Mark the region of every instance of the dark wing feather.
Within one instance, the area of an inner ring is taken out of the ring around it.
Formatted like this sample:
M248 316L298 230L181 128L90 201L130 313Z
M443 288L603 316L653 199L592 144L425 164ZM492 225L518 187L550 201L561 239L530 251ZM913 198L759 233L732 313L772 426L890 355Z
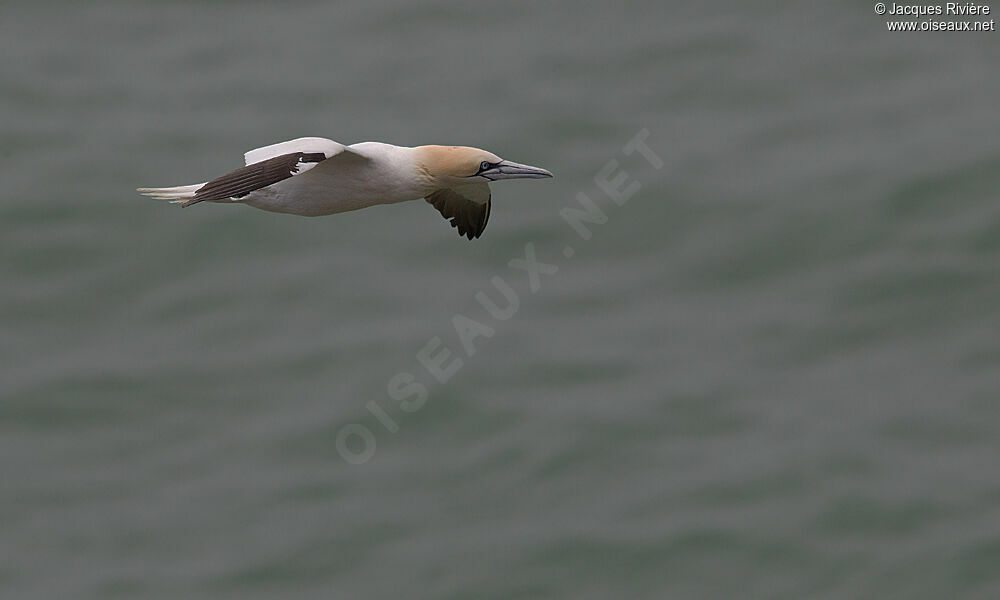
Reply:
M459 234L471 239L480 237L486 226L489 217L491 204L491 195L488 184L483 183L466 185L454 188L439 189L425 198L457 229Z
M250 193L291 177L298 172L300 163L318 163L327 157L321 152L314 153L296 152L278 156L240 168L210 181L196 191L193 198L180 205L185 207L203 201L213 201L244 197Z

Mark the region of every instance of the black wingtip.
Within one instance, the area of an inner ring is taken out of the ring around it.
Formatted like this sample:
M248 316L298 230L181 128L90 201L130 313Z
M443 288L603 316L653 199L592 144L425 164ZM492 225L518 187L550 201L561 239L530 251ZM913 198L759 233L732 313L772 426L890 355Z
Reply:
M201 202L204 198L198 198L196 197L181 203L180 205L182 208L186 208L194 204Z

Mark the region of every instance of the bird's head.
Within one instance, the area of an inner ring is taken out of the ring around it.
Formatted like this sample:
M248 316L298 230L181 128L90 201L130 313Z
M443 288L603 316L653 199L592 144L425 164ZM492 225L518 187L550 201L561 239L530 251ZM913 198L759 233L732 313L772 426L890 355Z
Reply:
M418 167L424 175L443 187L449 187L473 183L484 183L506 179L531 178L545 178L554 176L550 172L544 169L504 160L492 153L477 148L458 146L439 146L434 145L416 147Z

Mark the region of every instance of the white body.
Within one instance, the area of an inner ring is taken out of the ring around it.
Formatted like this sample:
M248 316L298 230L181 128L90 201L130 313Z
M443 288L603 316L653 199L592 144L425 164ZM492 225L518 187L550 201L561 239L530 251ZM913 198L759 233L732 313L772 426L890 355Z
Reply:
M355 210L379 204L389 204L422 198L434 188L414 169L414 148L403 147L377 142L363 142L345 147L333 157L300 174L251 193L238 201L263 210L307 216L320 216Z

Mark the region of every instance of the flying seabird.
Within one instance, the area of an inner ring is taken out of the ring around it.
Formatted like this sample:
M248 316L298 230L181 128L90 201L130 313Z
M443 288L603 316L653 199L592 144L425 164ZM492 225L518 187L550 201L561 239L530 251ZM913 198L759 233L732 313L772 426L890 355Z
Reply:
M306 137L262 147L245 153L245 166L205 183L165 188L137 188L145 195L186 207L203 201L246 204L263 210L307 216L329 215L379 204L388 204L423 198L433 205L467 239L479 238L484 230L490 213L491 194L488 183L505 179L553 177L548 170L504 160L490 152L472 147L431 145L414 147L403 147L377 142L363 142L346 146L326 138Z

